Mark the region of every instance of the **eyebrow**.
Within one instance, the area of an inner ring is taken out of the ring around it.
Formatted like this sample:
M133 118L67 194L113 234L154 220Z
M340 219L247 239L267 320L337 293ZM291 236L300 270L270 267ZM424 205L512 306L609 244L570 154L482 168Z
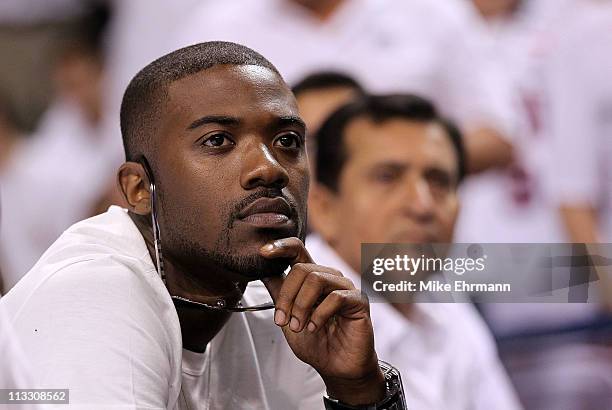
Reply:
M299 117L297 116L282 116L277 119L277 127L281 128L282 127L292 126L296 126L303 129L304 130L306 130L306 126L305 122Z
M241 121L237 118L228 116L220 115L211 115L209 116L205 116L197 119L190 124L187 128L187 130L192 130L202 126L206 124L218 124L222 125L235 126L240 125Z
M241 124L241 120L235 117L220 115L211 115L199 118L192 122L187 128L187 130L192 130L207 124L217 124L231 126L238 126ZM296 126L305 130L306 130L306 124L299 116L282 116L276 119L275 127L280 128L290 126Z

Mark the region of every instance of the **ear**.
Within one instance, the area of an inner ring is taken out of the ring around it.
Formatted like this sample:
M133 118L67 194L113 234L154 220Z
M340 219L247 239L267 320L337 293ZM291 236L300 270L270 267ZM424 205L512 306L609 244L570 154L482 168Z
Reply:
M338 230L337 206L338 200L337 195L327 187L319 183L315 183L311 186L308 200L309 220L313 229L322 236L326 242L333 244L337 238Z
M119 169L117 176L117 181L119 189L123 196L131 212L141 215L148 215L151 211L151 194L149 190L149 181L142 165L135 162L125 162Z

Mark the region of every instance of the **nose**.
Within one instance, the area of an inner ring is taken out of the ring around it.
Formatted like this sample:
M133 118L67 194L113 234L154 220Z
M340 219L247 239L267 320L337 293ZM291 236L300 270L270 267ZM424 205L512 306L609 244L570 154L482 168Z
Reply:
M289 179L286 169L279 163L267 145L263 143L258 143L247 147L242 161L241 184L244 189L253 189L260 186L264 187L281 189L287 186Z
M411 217L420 222L425 223L432 221L434 217L435 201L433 197L428 183L423 178L413 177L406 181L403 198L402 196L404 214Z

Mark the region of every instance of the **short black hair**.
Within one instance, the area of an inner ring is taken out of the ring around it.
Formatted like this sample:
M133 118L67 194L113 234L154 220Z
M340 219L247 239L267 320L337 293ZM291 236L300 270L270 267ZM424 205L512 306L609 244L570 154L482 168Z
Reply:
M344 73L333 71L321 71L308 75L291 87L294 95L298 96L298 94L308 91L342 87L354 89L358 94L363 94L364 90L360 83L352 77Z
M364 95L344 105L330 115L322 125L317 133L316 172L317 181L334 191L338 192L338 181L347 157L346 149L344 141L344 133L348 125L357 118L368 118L378 123L395 118L401 118L418 122L432 122L440 124L445 130L450 139L457 154L458 162L458 181L462 180L465 175L466 156L460 131L452 122L440 116L435 107L430 101L415 95L407 94L395 94L393 95Z
M182 48L161 57L143 68L130 82L124 94L121 106L120 122L126 160L135 160L150 147L149 143L161 108L167 97L167 86L173 82L218 65L254 65L267 68L282 78L275 66L260 54L245 46L230 42L215 41L201 43Z

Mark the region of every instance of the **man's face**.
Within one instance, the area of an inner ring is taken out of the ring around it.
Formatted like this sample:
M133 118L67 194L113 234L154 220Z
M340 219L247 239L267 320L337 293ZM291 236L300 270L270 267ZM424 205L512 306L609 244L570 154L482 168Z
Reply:
M281 273L287 264L264 260L257 252L269 240L293 236L303 237L305 232L306 201L309 181L307 158L304 146L304 127L299 117L296 102L291 92L277 74L263 67L221 65L173 82L168 88L168 101L161 111L157 155L152 162L159 193L160 212L160 227L165 255L191 272L220 270L230 275L236 273L238 279L254 279Z
M458 171L457 155L445 130L439 124L414 122L403 119L391 119L378 124L367 118L357 118L347 125L344 136L347 158L340 175L337 194L326 191L328 205L322 208L326 214L324 236L353 268L360 269L360 243L426 243L451 241L458 208L456 190Z

